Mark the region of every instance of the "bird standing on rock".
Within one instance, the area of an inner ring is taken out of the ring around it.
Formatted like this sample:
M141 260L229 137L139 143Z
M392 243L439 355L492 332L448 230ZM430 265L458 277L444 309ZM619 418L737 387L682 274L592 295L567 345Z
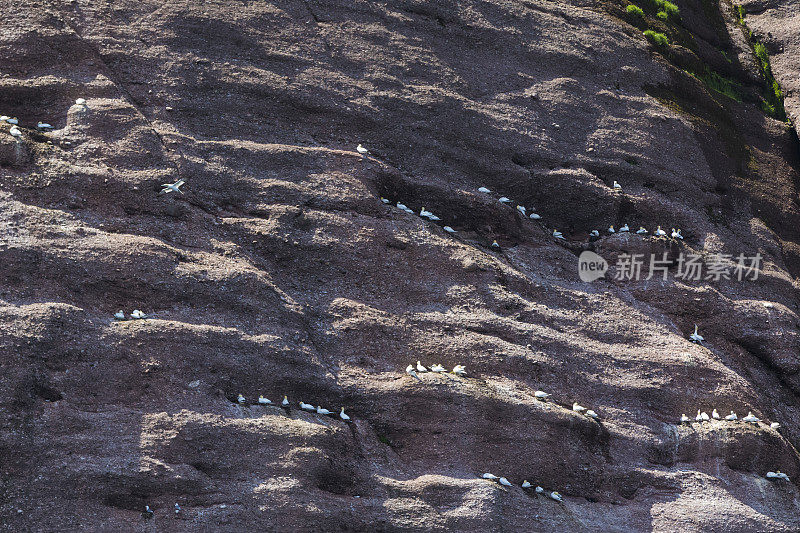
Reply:
M428 372L428 370L424 365L423 366L419 360L418 359L416 366L416 370L421 373Z
M316 410L317 414L324 415L330 415L331 413L332 412L320 406L317 406Z
M455 374L462 377L466 375L465 365L455 365L452 371Z
M481 187L477 189L479 190L477 191L484 193L489 193L491 192L490 189L489 189L485 187Z
M300 400L299 404L301 409L303 410L310 411L314 411L316 410L314 406L310 404L307 404Z
M163 190L162 188L161 194L165 193L178 192L184 194L180 187L185 184L185 180L180 179L174 183L170 184L162 184Z
M498 477L490 473L484 473L481 477L484 479L492 480L496 480L499 479Z
M725 417L725 420L728 421L736 421L738 418L735 412L731 411L731 413Z
M411 364L407 366L406 371L407 374L421 381L421 380L414 369L413 364L412 366Z
M260 395L258 399L258 403L261 405L268 405L273 403L268 399L266 398L262 395Z
M369 150L368 150L360 144L359 143L356 149L358 153L365 157L369 154Z
M689 339L693 342L700 344L704 341L704 337L698 334L698 327L695 323L695 328L693 333L689 336Z
M341 407L341 410L339 415L342 420L346 421L350 421L351 419L352 418L345 413L344 407Z
M545 401L552 395L550 394L540 390L536 390L538 391L535 391L534 396L535 398L541 401Z
M681 420L680 418L681 424L685 424L690 422L690 419L685 413L681 415Z
M720 420L721 417L716 409L713 409L711 417L716 420Z
M290 402L288 400L287 396L285 395L281 403L282 403L282 406L287 408L290 406Z
M574 402L572 408L572 410L578 413L582 413L586 411L587 409L576 402Z
M501 477L498 479L498 483L504 486L507 486L510 487L514 485L508 481L505 477Z

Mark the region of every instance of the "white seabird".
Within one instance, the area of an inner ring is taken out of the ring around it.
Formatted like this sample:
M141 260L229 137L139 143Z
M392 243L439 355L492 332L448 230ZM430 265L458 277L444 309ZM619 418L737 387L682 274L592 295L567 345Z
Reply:
M598 230L592 230L589 234L590 237L599 237L599 235L600 235Z
M439 364L435 364L431 367L430 371L436 373L442 373L446 372L446 368Z
M285 395L281 403L284 407L289 407L290 403L288 400L287 396Z
M717 410L715 409L713 409L711 417L716 420L720 420L721 418Z
M639 230L636 231L636 233L640 235L644 235L648 233L648 230L645 228L641 226L640 226Z
M147 518L153 518L151 517L155 514L154 513L150 507L148 506L150 505L145 505L145 509L144 513Z
M702 421L705 422L709 421L710 419L709 415L705 412L702 412L700 415Z
M136 309L129 315L134 319L144 319L148 316L141 311L137 309Z
M84 98L78 98L75 100L75 104L81 106L86 106L87 102Z
M383 197L379 198L381 199L382 203L387 204L391 203L390 202L389 200Z
M749 411L747 416L742 419L745 422L751 423L755 425L757 425L760 420L760 419L755 416L751 411Z
M534 212L532 212L529 216L530 219L538 220L541 219L541 216Z
M506 197L502 197L497 200L501 203L509 203L512 201L508 198Z
M619 230L619 232L629 232L629 227L627 223L626 222Z
M258 404L264 405L268 405L273 403L268 399L266 398L262 395L260 395L258 399Z
M351 420L350 416L345 413L344 408L345 407L341 407L341 411L340 411L339 415L342 420L347 421Z
M416 366L416 370L421 373L426 372L428 372L428 370L424 365L423 366L419 360L418 359Z
M689 423L690 421L689 417L685 414L685 413L681 415L681 419L680 420L681 424Z
M622 189L622 186L615 180L613 183L613 189L620 190Z
M421 381L421 380L414 369L414 365L409 364L406 368L406 373L411 376Z
M725 420L728 421L736 421L738 418L735 412L731 411L731 413L725 417Z
M508 481L505 477L501 477L498 479L498 483L504 486L507 486L510 487L514 485Z
M490 189L489 189L485 187L481 187L477 189L479 190L477 191L484 193L489 193L491 192Z
M609 232L607 233L615 233L615 230L613 224L611 227L610 225L607 231Z
M683 236L681 234L681 230L679 229L673 229L671 235L672 238L680 239L683 240Z
M400 210L407 211L409 208L405 205L398 201L396 204L397 208L402 209Z
M493 480L497 480L500 479L496 476L490 473L485 473L481 476L484 479Z
M694 331L689 337L690 340L698 344L703 342L704 341L704 337L698 334L698 327L695 323L695 327Z
M781 427L780 423L774 422L770 424L771 429L777 430L778 429Z
M705 414L705 413L701 413L701 409L700 411L699 408L697 414L695 418L696 422L701 423L705 420L704 419L703 414ZM706 418L707 418L707 414L706 413Z
M453 373L462 377L466 375L466 373L465 366L463 365L457 364L459 365L455 365L452 371Z
M526 208L523 206L517 205L516 208L519 212L523 214L523 216L526 216Z
M13 118L7 118L6 121L9 124L14 125L18 125L19 122L17 118L15 117Z
M782 479L786 481L790 481L790 479L787 474L783 473L778 470L777 472L767 472L765 477L771 479Z
M0 116L0 122L7 122L11 117L5 115L1 115L3 116Z
M657 237L664 237L666 236L666 232L662 229L660 225L659 225L654 233Z
M500 248L500 245L496 242L498 241L494 240L491 246L495 248Z
M543 487L539 486L536 486L535 491L538 494L543 494L544 492L544 491Z
M242 394L238 394L238 395L237 399L238 403L243 404L245 403L246 399Z
M424 206L423 206L420 211L419 216L429 218L427 217L433 216L433 213L429 211L426 210Z
M562 502L563 501L563 497L558 492L554 491L550 493L550 498L556 501Z
M18 139L22 137L22 131L16 126L12 126L9 130L9 134L14 137Z
M536 390L534 394L535 398L542 401L545 401L552 395L550 394L540 390Z
M448 226L444 226L443 229L445 231L452 234L455 234L456 232L452 227Z
M358 144L357 149L356 147L357 152L363 156L365 156L369 154L369 151L360 144Z
M314 406L310 404L307 404L302 401L300 401L299 404L301 409L309 411L314 411L316 410Z
M553 232L553 237L557 239L561 239L565 240L562 233L559 231L554 229Z
M181 509L180 505L176 502L174 506L175 514L179 514L181 510Z
M524 480L521 486L523 488L530 488L531 486L531 484L526 480Z
M587 409L576 402L574 402L572 408L572 410L578 413L584 413Z
M114 318L117 320L125 320L125 314L123 310L119 310L114 314Z
M324 415L330 415L331 413L332 412L320 406L317 406L316 410L317 414Z
M184 194L180 187L185 184L185 180L179 178L175 183L169 184L162 184L163 189L162 189L161 193L180 192L178 193Z
M599 416L595 411L591 410L587 410L584 414L588 417L596 420L599 419Z
M50 130L55 128L50 124L39 121L37 124L37 129L42 130Z

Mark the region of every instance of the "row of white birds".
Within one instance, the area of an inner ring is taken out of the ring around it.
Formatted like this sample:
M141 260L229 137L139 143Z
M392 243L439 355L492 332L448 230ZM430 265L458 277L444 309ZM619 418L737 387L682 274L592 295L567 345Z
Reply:
M595 420L599 420L600 418L598 414L593 410L580 405L576 402L573 402L572 409L576 413L584 415ZM534 393L534 398L538 400L543 402L547 402L552 395L544 391L536 390Z
M430 369L426 367L418 360L416 366L409 364L406 368L406 373L411 376L420 379L418 374L430 372L435 373L447 373L448 371L440 364L431 365ZM461 377L465 377L467 373L464 365L457 364L452 368L452 373Z
M312 412L321 415L330 415L334 414L333 412L320 406L315 407L314 405L299 401L299 405L301 410ZM262 395L260 395L257 401L257 405L275 405L272 401ZM344 421L350 421L351 417L345 413L345 408L342 406L338 416ZM280 404L284 409L290 409L291 405L286 395L285 394ZM247 403L246 397L241 394L238 394L237 399L238 404L243 405Z
M507 478L499 477L487 472L481 475L480 478L498 482L501 486L511 487L515 486ZM556 491L551 491L548 496L554 500L559 502L563 501L562 495ZM544 488L540 486L536 486L534 490L536 494L543 494L546 492ZM532 484L525 479L521 485L523 489L532 488Z
M712 420L722 420L732 422L738 421L739 419L737 415L733 410L730 414L723 417L718 413L717 409L714 408L710 417L706 412L699 409L695 418L695 422L700 423L708 422ZM749 423L757 426L762 420L749 411L747 416L741 419L742 422ZM685 413L681 415L681 424L691 424L691 419ZM776 430L782 426L777 422L772 422L769 428Z
M19 118L2 115L0 118L0 123L5 123L11 125L8 133L19 142L21 141L23 135L22 130L18 127L19 123ZM36 128L40 131L49 131L55 129L51 124L38 121ZM76 105L86 107L86 100L83 98L78 98L75 102Z
M114 319L120 321L129 320L127 319L134 320L142 320L150 317L141 311L142 310L135 309L130 313L129 318L126 317L124 310L118 310L114 315Z

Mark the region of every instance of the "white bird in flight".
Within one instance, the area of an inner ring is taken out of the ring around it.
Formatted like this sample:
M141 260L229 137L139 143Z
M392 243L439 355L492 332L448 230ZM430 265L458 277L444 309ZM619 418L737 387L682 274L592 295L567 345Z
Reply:
M490 189L489 189L485 187L481 187L477 189L479 190L477 191L484 193L489 193L491 192Z
M339 415L342 420L347 421L351 420L350 416L345 413L344 408L345 407L342 407L340 412Z
M184 194L180 187L185 184L185 180L180 179L174 183L170 184L162 184L163 189L162 189L161 193L180 192L178 193Z
M268 405L273 403L268 399L266 398L262 395L260 395L258 399L258 403L262 405Z
M698 334L698 327L695 323L695 327L694 331L689 337L690 340L698 344L703 342L704 341L704 337Z

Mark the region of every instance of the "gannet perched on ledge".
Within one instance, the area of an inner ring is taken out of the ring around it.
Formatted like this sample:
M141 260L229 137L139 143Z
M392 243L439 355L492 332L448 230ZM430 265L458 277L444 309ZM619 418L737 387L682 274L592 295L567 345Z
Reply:
M521 486L523 488L530 488L531 486L531 484L526 480L524 480Z
M544 491L543 487L539 486L536 486L535 491L538 494L543 494L544 492Z
M685 424L690 422L690 420L688 416L685 413L681 415L681 419L680 420L681 424Z
M430 371L436 373L442 373L446 372L446 370L442 365L438 364L434 364L431 368Z
M771 429L778 430L781 426L779 423L775 422L774 422L770 424Z
M331 413L332 412L320 406L317 406L316 410L317 414L324 415L330 415Z
M510 487L514 485L508 481L505 477L501 477L498 479L498 483L504 486L507 486Z
M144 319L148 316L141 311L137 309L136 309L129 315L134 319Z
M358 144L357 149L356 147L357 152L363 156L365 156L369 154L369 151L360 144Z
M524 206L518 205L517 204L516 209L524 216L526 216L526 209Z
M538 391L535 391L534 396L535 398L541 401L545 401L552 395L550 394L540 390L536 390Z
M680 229L674 230L676 229L673 229L671 235L672 238L680 239L683 240L683 236L681 235L681 231Z
M12 126L9 130L9 134L13 137L17 138L19 140L22 136L22 131L16 126Z
M666 236L666 232L660 227L662 226L658 226L656 231L653 233L658 237L664 237Z
M307 404L300 400L299 404L301 409L304 410L310 411L314 411L316 410L314 406L310 404Z
M508 198L503 196L498 201L501 203L509 203L512 201Z
M284 407L288 408L290 404L286 395L285 395L281 403Z
M39 121L37 124L37 129L42 130L51 130L55 128L50 124Z
M698 408L698 412L697 415L695 419L697 422L702 423L706 421L709 421L709 417L707 413L705 412L701 412Z
M576 402L574 402L572 408L572 410L578 413L584 413L587 409Z
M480 192L485 193L489 193L491 192L490 189L489 189L485 187L481 187L477 189Z
M529 216L530 219L537 220L541 219L541 216L534 212L532 212Z
M612 188L617 190L621 190L622 188L622 186L615 180L613 183L613 184Z
M615 231L613 224L611 227L610 225L607 231L612 234L616 232Z
M644 235L648 233L647 229L641 226L640 226L639 230L636 231L636 233L640 235Z
M262 395L260 395L258 399L258 403L262 405L268 405L273 403L268 399L266 398Z
M406 373L411 376L421 381L421 380L414 369L413 365L409 364L406 369Z
M75 104L79 106L86 106L87 102L84 98L78 98L75 100Z
M485 473L481 476L484 479L493 480L497 480L500 479L496 476L490 473Z
M185 184L185 180L180 179L174 183L170 184L162 184L163 189L162 189L161 193L180 192L178 193L184 194L180 187Z
M587 410L585 413L586 416L593 419L598 420L599 418L599 416L595 411L591 410Z
M462 377L466 375L465 365L455 365L452 371L453 373Z
M786 481L790 481L790 480L787 474L783 473L778 470L777 472L767 472L766 477L766 478L773 479L782 479Z
M735 412L731 411L731 413L725 417L725 420L728 421L736 421L738 418Z
M6 123L13 125L18 125L19 122L17 118L16 117L12 118L6 117L5 120Z
M619 230L619 232L629 232L629 227L627 223L626 222Z
M238 394L237 400L239 404L243 404L246 402L246 398L241 394Z
M344 407L341 407L341 411L340 411L339 415L342 420L347 421L351 420L350 416L347 415L344 410Z
M181 509L180 505L176 502L174 506L175 514L179 514L181 510Z
M452 227L448 226L444 226L443 229L445 231L452 234L455 234L456 232Z
M592 230L589 235L589 236L595 238L600 236L598 235L600 235L598 230Z
M713 409L711 417L716 420L720 420L720 418L721 418L716 409Z
M747 416L742 419L745 422L755 424L753 425L758 425L758 422L760 422L760 419L755 416L751 411L749 411Z
M553 237L557 239L560 239L565 240L562 233L559 231L554 229L553 232Z
M558 492L554 491L550 493L550 498L556 501L561 502L563 501L563 497Z
M125 320L125 314L123 310L119 310L114 314L114 318L117 320Z
M693 333L689 336L689 339L694 342L699 344L703 342L704 341L704 337L698 334L698 327L695 323L695 328Z
M428 372L428 370L424 365L423 366L419 360L418 359L416 366L416 370L421 373L426 372Z
M494 240L491 245L494 248L500 248L500 245L496 242L498 241Z

